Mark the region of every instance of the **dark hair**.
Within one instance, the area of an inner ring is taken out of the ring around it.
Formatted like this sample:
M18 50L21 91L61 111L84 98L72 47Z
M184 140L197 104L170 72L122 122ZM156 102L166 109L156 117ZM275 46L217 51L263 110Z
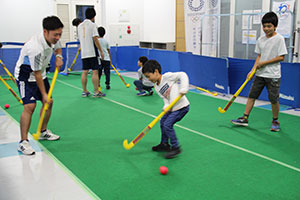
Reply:
M85 15L87 19L92 19L96 16L96 12L94 8L87 8L85 12Z
M98 29L98 33L100 37L103 37L104 36L106 32L104 28L105 27L99 27Z
M138 60L142 63L143 67L145 64L148 60L149 59L145 56L141 56L141 58L140 56Z
M142 70L143 73L154 73L156 69L157 69L160 74L161 74L161 65L155 60L148 60L143 67Z
M273 24L276 28L278 24L278 19L277 15L273 12L269 12L265 14L262 18L262 24L269 23Z
M0 41L0 48L2 48L2 43Z
M72 25L78 27L78 25L83 21L79 18L75 18L74 20L73 18Z
M57 16L49 16L43 19L43 29L45 29L49 31L50 30L55 30L61 28L65 27L64 26L63 24Z

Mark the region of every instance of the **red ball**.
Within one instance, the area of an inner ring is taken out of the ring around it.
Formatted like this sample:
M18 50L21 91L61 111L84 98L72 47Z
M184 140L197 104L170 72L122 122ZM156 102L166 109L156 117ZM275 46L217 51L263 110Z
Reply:
M5 104L4 107L7 109L10 107L9 104Z
M161 174L166 175L168 172L168 168L164 166L161 166L160 169Z

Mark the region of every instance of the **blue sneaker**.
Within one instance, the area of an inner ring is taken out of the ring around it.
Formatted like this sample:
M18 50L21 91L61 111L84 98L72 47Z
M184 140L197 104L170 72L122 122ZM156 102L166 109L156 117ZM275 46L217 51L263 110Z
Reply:
M142 92L140 92L135 95L139 96L144 96L148 94L144 91Z
M107 95L101 92L97 92L99 93L95 93L93 94L93 98L97 98L104 97Z
M248 126L248 119L244 117L239 117L239 118L235 120L231 120L231 124L232 123L236 125L243 126Z
M269 130L276 132L280 131L280 124L278 120L273 120L272 123L271 129Z

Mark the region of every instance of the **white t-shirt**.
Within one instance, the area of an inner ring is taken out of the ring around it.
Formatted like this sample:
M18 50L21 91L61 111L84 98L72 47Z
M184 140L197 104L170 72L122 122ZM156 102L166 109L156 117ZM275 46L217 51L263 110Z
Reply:
M108 54L108 49L110 49L110 45L109 45L108 41L103 38L99 38L98 40L101 46L102 52L103 50L104 58L103 60L108 61L110 61L109 52ZM100 53L98 49L98 54L100 57Z
M90 20L89 19L85 19L78 27L78 37L80 42L81 50L81 57L82 59L87 58L96 57L96 47L94 44L93 37L97 36L99 37L97 29L97 25Z
M184 72L168 72L164 74L163 74L159 85L155 84L154 83L154 87L156 91L163 100L164 101L164 105L163 109L164 109L174 100L178 97L180 93L187 93L189 89L189 80L187 74ZM174 111L178 110L189 105L190 104L188 100L185 95L173 106L174 107L170 110Z
M150 81L148 80L146 76L142 73L142 66L138 71L138 78L141 79L142 79L143 86L144 85L149 87L153 87L154 84Z
M271 37L272 38L267 38L265 35L260 37L257 42L255 49L255 53L257 53L261 55L260 61L264 61L272 59L279 56L286 55L287 51L284 39L281 35L277 33L277 34ZM281 76L281 68L280 61L276 63L268 64L257 70L256 75L256 76L268 78L280 78Z
M15 70L14 74L16 79L18 80L22 79L23 81L25 79L30 82L35 82L36 80L34 75L34 71L40 71L41 69L41 73L44 80L46 77L46 68L47 68L52 56L54 50L61 49L61 44L59 40L54 46L53 44L49 46L44 37L43 33L42 33L32 37L30 40L25 43L21 50L19 58L16 64ZM27 69L26 72L22 70L21 71L21 67L24 63L24 65L29 65L31 69ZM30 70L31 72L27 71Z

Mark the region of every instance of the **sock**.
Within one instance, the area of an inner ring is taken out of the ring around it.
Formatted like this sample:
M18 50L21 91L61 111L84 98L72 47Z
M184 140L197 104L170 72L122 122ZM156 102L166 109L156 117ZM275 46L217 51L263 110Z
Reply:
M42 134L44 132L48 130L46 129L42 130L41 131Z
M273 118L273 121L278 120L278 116L277 118Z

